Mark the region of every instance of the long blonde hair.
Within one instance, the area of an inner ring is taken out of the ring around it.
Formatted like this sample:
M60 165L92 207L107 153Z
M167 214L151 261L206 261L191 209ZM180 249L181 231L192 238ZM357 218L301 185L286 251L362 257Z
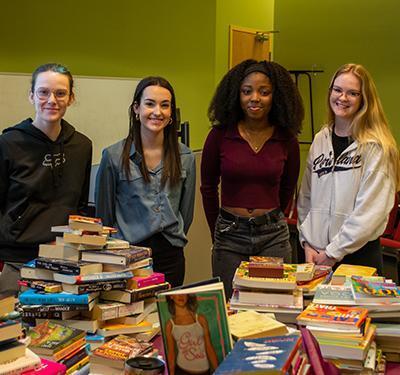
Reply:
M360 108L354 117L350 126L352 138L358 141L360 150L362 150L371 140L382 146L384 162L387 167L387 173L393 176L396 186L396 191L400 191L400 168L399 151L395 140L390 129L379 98L375 84L370 74L362 65L349 63L342 66L337 70L332 79L329 87L328 104L328 126L333 127L335 120L335 116L329 101L331 92L334 82L339 75L346 73L352 73L359 79L361 84L362 100Z

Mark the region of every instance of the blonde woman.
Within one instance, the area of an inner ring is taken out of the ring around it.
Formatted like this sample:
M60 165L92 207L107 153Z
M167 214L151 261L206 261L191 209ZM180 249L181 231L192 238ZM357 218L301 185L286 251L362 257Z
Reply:
M361 64L345 64L334 75L329 88L328 101L328 123L315 137L308 156L307 165L300 192L298 204L300 241L305 251L306 261L318 264L334 265L338 262L374 266L382 275L383 264L379 238L385 228L395 195L400 185L399 162L399 154L397 146L389 127L379 99L375 85L369 73Z

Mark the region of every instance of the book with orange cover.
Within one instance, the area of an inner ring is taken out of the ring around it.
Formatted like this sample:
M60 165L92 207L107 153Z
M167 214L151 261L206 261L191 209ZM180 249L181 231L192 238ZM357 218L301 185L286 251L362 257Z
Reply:
M122 335L120 335L107 342L93 351L90 357L90 362L92 363L101 364L115 368L123 369L125 361L129 358L141 355L151 350L153 345L149 343L140 343L135 338Z
M318 326L328 328L332 328L346 330L352 330L356 331L361 329L368 315L368 310L364 308L358 307L341 306L317 304L312 303L307 306L307 308L297 316L297 320L298 324L303 325Z

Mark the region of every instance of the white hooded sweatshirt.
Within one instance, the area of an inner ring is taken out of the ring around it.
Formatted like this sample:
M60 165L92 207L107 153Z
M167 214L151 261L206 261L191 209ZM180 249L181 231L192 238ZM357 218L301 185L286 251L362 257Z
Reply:
M395 194L395 184L383 162L383 153L380 145L374 142L369 142L361 153L357 148L358 144L356 140L345 149L335 162L332 141L332 129L325 127L316 136L308 154L307 163L298 199L298 226L301 244L307 243L314 248L321 250L325 250L327 255L341 261L343 257L358 250L368 242L376 239L384 232L387 222L389 213L393 207Z

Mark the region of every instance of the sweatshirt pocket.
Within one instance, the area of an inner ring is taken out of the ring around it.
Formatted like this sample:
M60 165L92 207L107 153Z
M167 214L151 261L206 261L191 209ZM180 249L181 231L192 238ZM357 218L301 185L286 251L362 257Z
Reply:
M307 242L312 246L319 249L325 249L329 243L329 239L330 217L328 212L324 211L315 210L311 210L308 214L303 222L300 226L300 230L301 234L306 242Z
M30 203L23 212L19 214L15 214L15 211L7 214L4 218L1 230L1 235L5 242L16 242L22 234L27 231L30 224L42 211L46 209L46 205L41 203Z

